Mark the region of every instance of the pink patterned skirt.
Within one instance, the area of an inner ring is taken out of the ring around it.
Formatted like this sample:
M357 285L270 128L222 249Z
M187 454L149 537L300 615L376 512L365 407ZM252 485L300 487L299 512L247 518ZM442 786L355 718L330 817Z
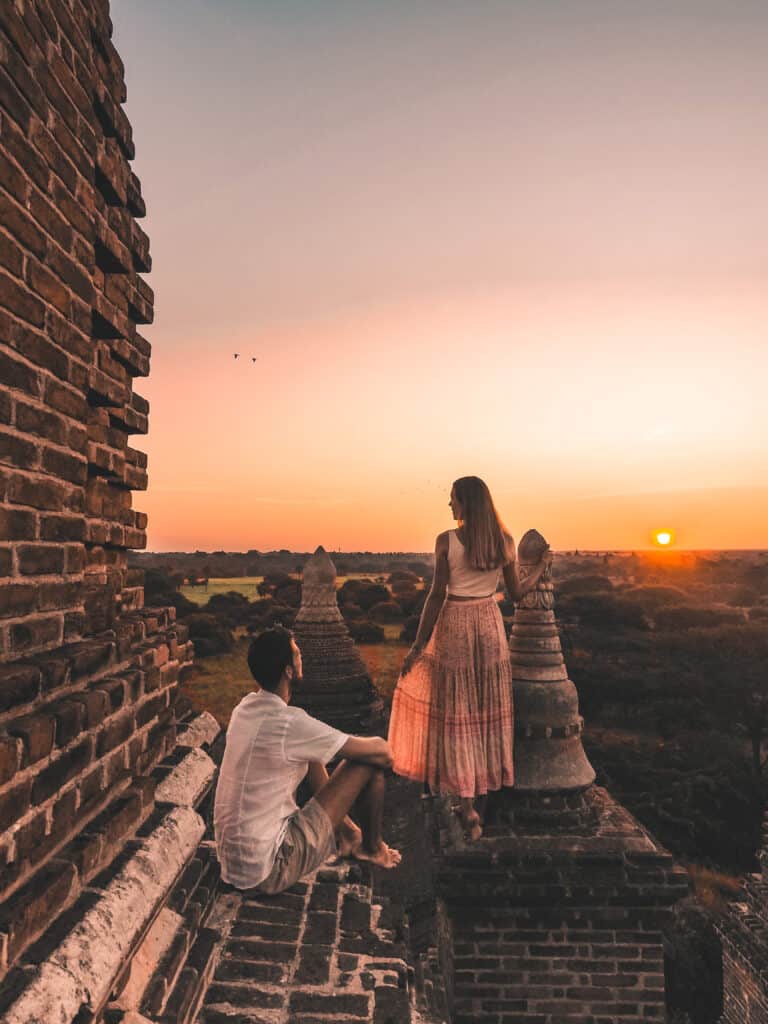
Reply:
M503 622L496 599L492 597L465 601L445 601L425 650L405 677L400 676L393 697L389 736L394 758L394 771L408 778L428 783L432 792L471 798L513 784L513 723L511 662Z

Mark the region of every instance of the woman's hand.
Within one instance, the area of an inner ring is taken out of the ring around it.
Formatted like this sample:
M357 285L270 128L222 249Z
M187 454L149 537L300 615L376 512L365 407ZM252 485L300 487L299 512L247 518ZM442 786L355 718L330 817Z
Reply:
M408 674L416 661L420 657L423 652L423 648L414 644L406 655L402 665L400 675L402 677Z

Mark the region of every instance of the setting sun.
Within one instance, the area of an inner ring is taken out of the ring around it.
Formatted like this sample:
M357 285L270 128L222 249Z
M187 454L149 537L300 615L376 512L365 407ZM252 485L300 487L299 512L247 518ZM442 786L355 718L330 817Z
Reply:
M671 545L673 538L672 532L668 530L664 530L660 531L657 531L654 535L655 542L660 546L666 547Z

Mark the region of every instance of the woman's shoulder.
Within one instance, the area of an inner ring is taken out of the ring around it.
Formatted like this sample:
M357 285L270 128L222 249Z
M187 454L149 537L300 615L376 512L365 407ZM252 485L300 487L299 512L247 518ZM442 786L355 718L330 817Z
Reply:
M435 549L437 553L447 553L450 541L450 535L455 531L447 530L437 535L435 543Z

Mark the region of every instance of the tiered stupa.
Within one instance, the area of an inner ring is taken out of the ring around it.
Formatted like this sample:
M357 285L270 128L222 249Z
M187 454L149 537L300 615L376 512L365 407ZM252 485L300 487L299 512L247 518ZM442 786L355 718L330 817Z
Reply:
M302 654L303 668L303 685L293 694L293 702L318 718L346 732L358 734L382 734L385 726L384 707L339 610L336 593L336 567L321 545L306 563L303 573L302 603L294 625L294 633Z
M595 781L595 772L584 751L581 738L584 719L579 715L578 694L565 666L554 610L554 597L551 570L547 569L536 586L517 605L510 637L510 650L513 667L515 723L515 787L505 800L506 809L517 816L545 818L553 814L562 825L564 813L572 817L585 813L586 807L582 794ZM529 530L521 540L518 549L520 577L524 579L534 570L547 546L543 537L536 530Z

